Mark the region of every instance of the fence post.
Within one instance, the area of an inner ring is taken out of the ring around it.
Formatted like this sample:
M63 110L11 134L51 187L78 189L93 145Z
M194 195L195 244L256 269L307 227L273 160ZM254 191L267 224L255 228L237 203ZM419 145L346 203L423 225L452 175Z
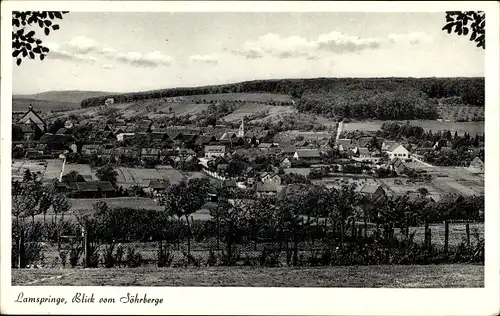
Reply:
M470 230L469 223L466 223L466 235L467 247L470 247Z
M449 235L449 223L446 219L445 224L445 231L444 248L444 252L447 253L448 253L448 249Z
M353 219L352 224L352 237L355 238L356 236L356 232L355 219Z
M424 227L424 244L425 248L428 248L429 240L428 241L429 237L428 233L429 229L429 225L427 221L426 220Z

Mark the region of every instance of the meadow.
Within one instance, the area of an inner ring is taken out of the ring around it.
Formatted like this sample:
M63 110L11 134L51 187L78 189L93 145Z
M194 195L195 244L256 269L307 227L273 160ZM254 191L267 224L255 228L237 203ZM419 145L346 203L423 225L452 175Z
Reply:
M433 120L410 120L410 125L417 126L421 126L426 131L430 131L435 132L439 131L450 130L452 134L456 132L460 135L467 133L474 137L477 134L484 134L484 121L472 122L440 122ZM377 120L372 120L368 121L363 121L344 123L343 128L344 131L353 131L357 130L364 131L379 131L383 123L397 122L403 124L407 121L393 121L389 120L385 121Z
M99 269L12 269L12 285L61 286L215 286L236 287L240 286L255 287L341 287L364 288L477 288L484 287L484 266L471 264L449 264L445 265L410 265L350 266L295 268L233 267L229 269L222 267L210 267L164 268L150 267Z

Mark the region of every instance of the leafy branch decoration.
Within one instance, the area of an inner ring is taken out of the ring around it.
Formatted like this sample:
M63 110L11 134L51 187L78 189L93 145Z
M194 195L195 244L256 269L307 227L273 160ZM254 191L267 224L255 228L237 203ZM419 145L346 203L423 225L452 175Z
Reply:
M485 49L485 13L482 11L446 11L446 20L447 24L441 30L446 30L450 35L452 31L453 32L462 35L466 36L470 34L469 40L478 44L475 46Z
M47 37L51 31L55 31L59 29L59 25L54 23L53 21L59 19L63 19L63 15L68 13L68 11L12 11L12 24L13 28L12 33L12 54L13 58L16 58L16 64L20 66L24 58L35 59L37 55L42 62L49 51L48 47L42 45L42 39L35 37L36 33L31 28L36 25L41 28Z

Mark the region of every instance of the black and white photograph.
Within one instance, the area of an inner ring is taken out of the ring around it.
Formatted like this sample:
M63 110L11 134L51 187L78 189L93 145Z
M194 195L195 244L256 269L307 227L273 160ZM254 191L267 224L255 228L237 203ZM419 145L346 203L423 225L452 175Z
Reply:
M60 303L54 294L43 299L43 292L76 287L117 287L125 292L102 303L141 303L148 308L170 300L127 288L230 288L485 289L488 236L485 227L489 212L498 212L498 192L484 184L489 176L498 184L498 135L488 136L485 122L497 121L498 105L487 102L487 85L499 86L487 80L486 31L490 16L482 10L434 11L395 12L291 10L253 12L241 10L211 12L155 10L72 10L61 4L37 12L11 3L6 11L2 6L2 20L12 18L12 46L2 54L2 65L8 63L12 72L10 96L2 95L2 166L9 163L10 187L2 172L3 200L9 200L10 212L2 206L2 223L4 249L11 242L9 261L3 256L2 267L9 270L13 301L20 303ZM94 302L94 294L66 292L61 304ZM15 288L40 288L29 293Z

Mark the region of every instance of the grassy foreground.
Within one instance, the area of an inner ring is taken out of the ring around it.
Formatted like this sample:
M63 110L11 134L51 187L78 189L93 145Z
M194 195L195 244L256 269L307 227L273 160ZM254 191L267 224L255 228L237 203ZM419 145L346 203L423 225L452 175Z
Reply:
M164 268L148 267L141 268L83 269L12 269L12 285L28 285L35 280L40 280L32 285L43 286L51 285L82 286L237 286L270 287L383 287L403 288L484 287L484 265L453 264L451 265L424 265L348 266L323 267L311 268L277 268L243 267Z

